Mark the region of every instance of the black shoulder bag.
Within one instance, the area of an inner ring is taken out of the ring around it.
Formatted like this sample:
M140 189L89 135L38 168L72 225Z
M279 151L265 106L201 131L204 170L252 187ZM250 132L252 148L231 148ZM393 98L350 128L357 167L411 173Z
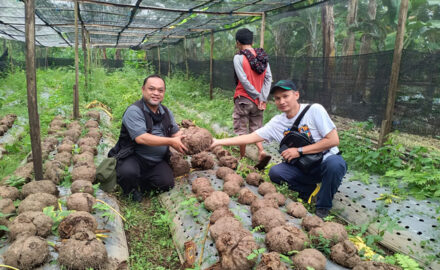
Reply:
M280 147L279 152L281 153L285 150L293 147L297 148L306 146L315 143L307 134L298 132L298 126L303 117L308 110L312 105L308 104L301 113L296 120L288 133L284 137L280 143ZM308 174L315 168L320 165L323 159L323 154L321 151L320 153L308 154L304 154L297 158L293 159L288 163L293 165L300 169L303 173Z

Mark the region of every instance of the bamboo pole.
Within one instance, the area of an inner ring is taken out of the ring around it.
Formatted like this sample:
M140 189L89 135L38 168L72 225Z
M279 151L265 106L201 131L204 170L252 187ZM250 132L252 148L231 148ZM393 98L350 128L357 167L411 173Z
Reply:
M84 25L82 28L82 46L84 61L84 75L85 79L84 84L84 90L87 91L88 91L88 67L87 69L88 63L88 54L86 44L86 31Z
M401 0L397 30L394 51L392 67L390 79L390 84L388 92L387 106L386 107L385 118L382 122L381 127L378 146L381 147L386 140L387 136L391 131L392 119L393 115L399 76L401 58L402 54L404 37L405 33L405 25L407 16L408 8L408 0Z
M78 120L79 116L79 104L78 83L78 71L79 67L78 50L78 1L75 1L74 6L75 27L75 84L73 89L74 93L73 100L73 118Z
M188 81L189 77L189 71L188 62L187 49L186 51L187 43L186 45L187 41L186 36L184 38L184 52L185 60L186 74L186 78Z
M264 40L265 24L266 16L265 12L262 12L261 31L260 29L260 47L263 48L264 46Z
M27 92L28 110L32 155L35 177L36 180L43 180L42 157L40 129L40 124L38 112L36 81L35 36L35 4L34 0L25 0L25 16L26 24L25 28L26 40L26 72Z
M166 76L170 77L171 73L171 60L170 47L168 41L167 43L167 47L168 63L168 75Z
M161 68L160 55L160 46L157 47L158 59L158 73L160 76L161 72Z
M210 98L212 101L213 97L213 58L214 40L214 34L213 30L211 30L210 39Z

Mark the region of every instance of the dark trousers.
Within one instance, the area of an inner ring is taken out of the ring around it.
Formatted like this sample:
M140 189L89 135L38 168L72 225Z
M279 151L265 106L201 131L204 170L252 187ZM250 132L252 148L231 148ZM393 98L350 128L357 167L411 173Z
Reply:
M317 195L316 207L330 209L332 206L332 202L334 195L337 191L347 170L347 165L344 159L339 155L329 155L320 165L320 167L315 169L313 173L307 175L303 173L298 168L293 165L288 164L284 162L274 166L270 169L269 176L272 181L279 184L286 182L292 190L299 192L301 197L304 198L309 197L316 187L316 184L321 182L321 188Z
M116 168L117 176L117 182L122 188L125 194L129 194L132 190L137 189L143 192L152 190L167 191L174 187L174 179L172 169L166 161L162 161L158 163L151 162L143 158L136 154L133 154L124 159L118 161Z

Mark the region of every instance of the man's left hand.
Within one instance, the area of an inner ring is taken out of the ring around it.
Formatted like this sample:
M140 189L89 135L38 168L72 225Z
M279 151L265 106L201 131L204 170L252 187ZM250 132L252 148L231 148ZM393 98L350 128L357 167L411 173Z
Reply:
M258 107L259 110L265 110L267 105L266 102L260 101Z
M288 162L289 162L294 159L299 157L300 155L297 149L298 148L289 148L285 150L281 153L281 156Z

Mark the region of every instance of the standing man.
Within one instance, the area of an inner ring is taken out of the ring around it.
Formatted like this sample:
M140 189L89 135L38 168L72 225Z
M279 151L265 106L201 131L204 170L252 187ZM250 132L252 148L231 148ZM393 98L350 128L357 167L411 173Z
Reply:
M119 139L116 145L109 153L109 157L116 157L117 161L116 171L118 184L122 187L124 194L132 196L132 200L140 202L144 192L152 190L166 191L174 187L174 180L172 170L168 163L169 159L169 146L182 153L187 150L181 141L181 133L170 110L161 104L166 90L165 81L158 75L150 75L144 81L142 88L142 98L128 107L123 116L121 130Z
M281 163L272 167L269 173L270 180L279 184L283 182L288 183L290 189L300 192L300 198L307 199L315 189L318 183L322 183L320 189L317 195L316 210L316 215L322 218L327 216L332 206L332 200L334 195L337 191L347 170L347 166L338 149L339 139L335 126L323 106L319 104L313 104L305 114L298 125L298 132L307 134L315 143L306 146L297 148L293 147L282 151L281 155L286 162ZM284 136L284 132L288 132L293 125L300 114L307 106L307 104L300 104L298 100L300 96L299 91L291 80L281 80L275 84L270 91L274 96L276 107L283 113L273 117L266 125L250 134L236 137L218 140L214 140L212 147L219 145L242 145L252 143L261 142L264 140L281 142ZM325 153L323 160L311 173L307 174L294 165L288 163L292 160L306 154L320 153L319 152Z
M234 57L233 61L234 65L236 88L234 96L234 107L233 118L234 132L238 135L250 134L262 126L263 122L263 113L266 108L266 104L269 93L272 80L272 76L268 60L268 56L262 48L255 49L252 47L253 39L253 33L245 28L237 30L236 37L236 46L239 51ZM257 145L259 153L259 159L261 163L264 160L265 165L270 160L270 156L266 155L263 148L262 142L258 142ZM242 159L245 155L246 145L240 145L240 155Z

